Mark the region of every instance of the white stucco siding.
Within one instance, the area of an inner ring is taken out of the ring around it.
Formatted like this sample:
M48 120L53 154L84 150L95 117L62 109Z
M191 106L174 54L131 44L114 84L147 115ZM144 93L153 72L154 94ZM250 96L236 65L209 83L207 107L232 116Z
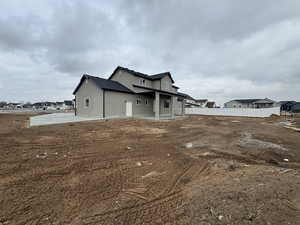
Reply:
M103 117L103 93L102 89L98 88L92 80L90 80L86 79L76 93L75 98L76 96L76 113L78 116L85 117ZM88 107L86 104L86 99L88 99Z

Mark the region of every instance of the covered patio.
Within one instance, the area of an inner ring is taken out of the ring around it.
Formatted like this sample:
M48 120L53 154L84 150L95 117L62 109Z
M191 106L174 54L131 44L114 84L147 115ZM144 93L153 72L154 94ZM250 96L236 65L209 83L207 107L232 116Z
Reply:
M152 99L153 101L153 111L155 120L166 119L174 119L175 117L175 106L176 108L177 95L172 93L168 93L161 91L154 90L152 91L148 91L139 93L140 95L144 95Z

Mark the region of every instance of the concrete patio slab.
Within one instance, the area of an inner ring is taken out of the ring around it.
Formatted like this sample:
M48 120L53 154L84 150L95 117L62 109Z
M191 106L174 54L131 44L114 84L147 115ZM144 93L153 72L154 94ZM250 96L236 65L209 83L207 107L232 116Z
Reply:
M50 114L35 116L30 117L30 121L29 125L30 127L35 126L39 126L57 124L70 123L79 122L90 121L103 120L103 118L97 117L90 118L75 116L75 114L73 113L54 113ZM151 120L155 120L155 117L151 117L151 116L147 117L143 116L137 116L133 117L116 117L104 118L107 119L140 119ZM183 118L183 116L176 116L175 118L165 117L160 118L160 121L166 121L176 119Z
M73 113L52 113L54 114L49 114L36 116L30 117L30 126L38 126L56 124L71 123L76 122L91 121L100 120L103 118L87 118L75 116L75 114Z

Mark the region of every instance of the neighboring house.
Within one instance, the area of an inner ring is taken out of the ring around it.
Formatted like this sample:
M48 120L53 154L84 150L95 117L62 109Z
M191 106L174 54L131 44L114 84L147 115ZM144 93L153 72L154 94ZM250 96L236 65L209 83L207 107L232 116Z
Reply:
M44 108L42 109L47 110L56 110L56 102L44 102Z
M276 102L270 99L266 98L264 99L239 99L230 101L225 103L224 106L226 108L270 108L276 106Z
M64 105L63 109L66 110L70 110L74 109L73 101L71 100L66 100L64 101Z
M155 119L166 118L174 118L175 114L180 115L184 114L184 97L177 92L179 88L175 86L171 73L167 72L153 75L149 75L125 68L121 67L117 67L108 79L101 78L84 74L73 93L75 96L75 114L84 117L106 118L121 117L155 117Z
M8 105L7 104L6 102L0 102L0 108L4 108Z
M73 101L71 100L66 100L63 102L56 102L56 109L59 110L70 110L74 109Z
M294 103L291 107L291 112L296 113L300 113L300 102L298 102Z
M217 107L215 102L211 101L208 101L205 107L210 108L216 108Z
M33 108L33 104L29 103L27 103L23 105L23 108L26 109L32 109Z
M292 107L296 102L297 101L279 101L278 104L280 106L280 110L283 111L287 112L291 111Z
M8 103L7 108L7 109L11 110L20 109L22 108L22 104L20 103Z
M185 101L185 107L188 108L197 108L206 107L206 106L208 102L208 100L206 99L195 99L189 95L184 93L178 92L178 94L182 95L182 96Z
M6 103L8 102L2 101L0 103L0 108L2 109L7 108L8 104Z
M184 93L178 92L178 94L182 96L182 97L185 101L185 108L192 108L199 107L199 104L197 104L194 98L189 95Z
M56 102L56 110L63 110L64 108L64 102Z
M37 102L33 104L33 108L37 110L38 109L47 109L43 107L45 107L45 103L41 102Z
M208 101L207 99L197 99L196 98L195 103L199 105L199 107L205 107Z
M33 108L37 110L54 110L58 109L55 107L57 107L56 102L51 102L45 101L47 102L37 102L33 104Z

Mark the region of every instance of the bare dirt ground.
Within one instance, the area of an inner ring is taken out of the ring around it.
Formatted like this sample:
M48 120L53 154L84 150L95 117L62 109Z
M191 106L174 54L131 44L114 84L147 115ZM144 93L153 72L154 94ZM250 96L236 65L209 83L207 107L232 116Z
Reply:
M61 224L144 225L148 224L165 225L251 224L266 225L300 224L300 133L280 126L281 118L270 118L266 119L202 116L194 116L174 121L115 120L26 128L27 115L12 115L0 114L0 224L29 224L56 225Z

